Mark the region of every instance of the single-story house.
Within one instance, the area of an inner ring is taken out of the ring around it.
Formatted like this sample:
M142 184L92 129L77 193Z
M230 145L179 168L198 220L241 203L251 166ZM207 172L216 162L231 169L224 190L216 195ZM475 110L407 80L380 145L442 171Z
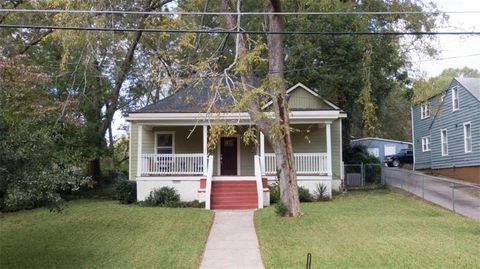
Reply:
M400 150L405 149L412 148L413 144L410 142L395 140L381 138L375 137L366 137L364 138L360 138L352 139L350 143L351 146L362 145L366 147L369 154L378 158L380 162L384 163L386 156L397 154Z
M182 200L196 200L205 201L207 209L234 208L260 208L269 204L269 196L267 184L275 182L277 169L273 150L261 132L257 133L258 143L245 144L241 138L243 131L254 124L246 112L222 112L222 108L232 102L228 97L220 98L217 91L211 90L216 86L209 80L202 80L155 103L128 114L127 120L130 124L130 140L129 179L137 183L137 199L141 201L148 197L152 190L165 186L174 187L179 193ZM319 183L325 185L330 195L333 189L340 189L342 177L342 119L346 117L346 113L311 89L299 83L288 89L291 126L297 130L292 133L292 138L298 183L313 192ZM214 151L208 149L209 129L220 121L234 125L238 134L220 138ZM271 102L262 107L265 111L269 111ZM216 107L215 112L206 112L212 105Z

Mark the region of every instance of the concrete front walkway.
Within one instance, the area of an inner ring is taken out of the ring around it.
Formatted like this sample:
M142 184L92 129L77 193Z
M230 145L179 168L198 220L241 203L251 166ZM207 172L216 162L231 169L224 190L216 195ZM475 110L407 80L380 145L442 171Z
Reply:
M253 214L254 210L216 210L214 223L211 229L206 246L200 268L205 269L246 268L251 269L264 268L262 262L257 238L253 221Z

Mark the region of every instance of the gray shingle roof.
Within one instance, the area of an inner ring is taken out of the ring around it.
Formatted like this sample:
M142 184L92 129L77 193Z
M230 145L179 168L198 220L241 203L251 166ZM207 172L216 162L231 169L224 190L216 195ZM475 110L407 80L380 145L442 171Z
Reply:
M222 83L218 83L218 78L211 78L207 79L200 79L181 90L157 102L130 113L206 113L210 106L211 106L210 112L222 112L229 111L229 106L233 105L233 100L227 89L225 79L220 79ZM295 108L294 110L313 110L309 108ZM260 86L260 81L256 79L255 84ZM319 110L336 110L333 108L328 109L316 109ZM214 104L211 103L215 100Z
M475 96L479 101L480 99L480 78L474 78L460 77L454 79L456 80L470 92L471 92L473 96Z
M131 113L144 113L189 112L206 112L213 101L215 96L214 81L211 79L202 79L193 83L185 88L153 104L147 106ZM221 93L215 98L215 102L213 106L213 111L224 110L225 108L233 103L232 98L226 94L221 94L222 90L217 92ZM222 80L225 86L225 80Z

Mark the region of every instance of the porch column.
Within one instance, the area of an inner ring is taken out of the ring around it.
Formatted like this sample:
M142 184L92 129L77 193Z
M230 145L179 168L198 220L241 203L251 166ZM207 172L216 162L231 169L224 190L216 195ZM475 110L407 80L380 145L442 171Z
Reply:
M262 175L265 175L265 149L264 136L263 132L260 132L260 155L261 171Z
M142 148L143 130L143 125L138 125L137 140L137 167L136 171L137 177L139 177L141 176L142 168Z
M207 125L203 125L203 175L206 176L207 176L207 168L208 142L208 127Z
M327 157L327 162L328 176L332 176L332 149L331 130L331 123L326 123L326 139Z

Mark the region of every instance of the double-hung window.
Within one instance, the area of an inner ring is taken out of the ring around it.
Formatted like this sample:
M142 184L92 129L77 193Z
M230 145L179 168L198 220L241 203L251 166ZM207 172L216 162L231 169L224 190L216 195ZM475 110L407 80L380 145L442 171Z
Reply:
M459 109L459 93L458 88L454 87L456 88L452 88L452 110L455 111Z
M430 136L424 136L426 137L422 137L422 152L426 152L431 150L430 147Z
M463 124L464 128L464 144L465 152L467 153L472 152L472 140L471 123L469 122Z
M155 150L156 154L173 154L174 152L174 133L172 132L157 132L156 135L155 146Z
M448 154L448 138L447 129L442 129L441 132L441 150L442 156L447 156Z
M421 119L424 119L429 117L430 115L430 111L428 102L421 104Z

